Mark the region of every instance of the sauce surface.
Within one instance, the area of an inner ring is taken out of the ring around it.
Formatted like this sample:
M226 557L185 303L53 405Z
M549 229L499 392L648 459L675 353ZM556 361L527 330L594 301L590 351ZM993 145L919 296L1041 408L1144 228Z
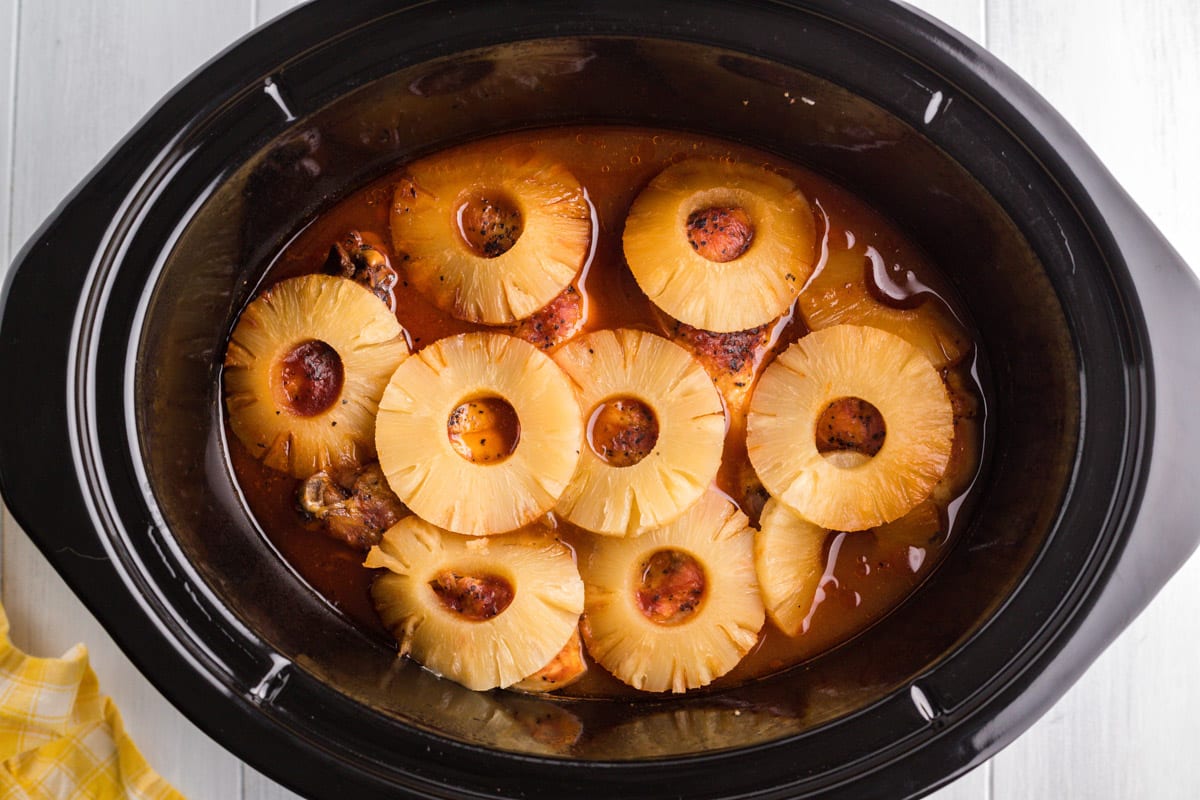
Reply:
M962 320L946 284L923 251L893 224L852 193L816 173L760 151L709 137L661 130L607 127L561 128L515 133L463 145L456 151L477 156L495 147L528 148L563 163L585 188L593 213L592 249L576 283L584 307L584 331L628 327L670 336L705 337L704 331L684 331L651 304L625 265L622 247L623 224L635 197L660 170L680 160L693 157L726 158L764 166L791 178L811 202L817 225L817 274L833 252L861 254L873 296L898 310L932 302ZM713 689L768 675L809 659L853 637L893 609L928 575L953 537L957 501L954 495L937 499L942 523L928 541L899 545L880 540L873 532L829 533L824 544L825 572L800 636L788 637L767 621L757 647L730 673L712 684ZM281 555L313 589L360 627L391 641L372 607L368 590L375 572L361 566L364 554L326 535L318 521L303 518L296 501L300 481L264 466L232 435L226 434L232 467L254 518ZM332 246L357 236L369 249L386 255L400 275L394 290L395 314L416 350L443 337L490 328L453 318L435 306L405 281L403 256L393 249L389 224L395 190L404 175L403 166L345 197L314 219L275 256L261 287L292 277L326 270ZM976 472L983 421L981 396L969 354L942 372L957 407L966 404L979 410L956 421L956 468L962 476L953 492L965 492ZM716 484L756 522L762 499L745 492L745 477L752 473L746 456L744 411L729 407L727 440ZM572 696L656 697L630 689L594 664L583 679L561 692ZM808 332L795 303L789 312L766 328L763 364ZM581 560L587 557L592 535L552 518L551 525Z

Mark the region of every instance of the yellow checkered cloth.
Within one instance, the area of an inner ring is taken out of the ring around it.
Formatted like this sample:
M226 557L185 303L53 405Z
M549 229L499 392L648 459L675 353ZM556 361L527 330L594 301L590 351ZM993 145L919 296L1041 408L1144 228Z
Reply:
M113 701L100 693L97 679L90 667L85 645L75 645L61 659L35 658L20 651L10 643L8 618L0 606L0 800L125 800L184 800L180 794L150 769L125 730Z

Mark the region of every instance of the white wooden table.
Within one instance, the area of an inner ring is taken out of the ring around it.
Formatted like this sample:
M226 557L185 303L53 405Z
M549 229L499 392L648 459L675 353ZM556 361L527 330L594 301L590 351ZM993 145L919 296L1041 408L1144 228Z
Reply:
M22 244L65 195L168 89L229 43L293 5L292 0L0 0L0 266L7 265ZM982 43L1029 80L1072 122L1193 267L1200 268L1200 3L1195 0L922 0L917 4ZM1200 792L1200 557L1191 560L1145 612L1041 721L994 759L936 795L941 800L1023 800L1049 798L1196 798ZM4 515L2 589L17 644L38 654L57 655L79 640L87 643L103 688L115 698L136 741L159 771L193 800L270 800L295 796L245 765L189 723L139 674L57 576L22 531Z

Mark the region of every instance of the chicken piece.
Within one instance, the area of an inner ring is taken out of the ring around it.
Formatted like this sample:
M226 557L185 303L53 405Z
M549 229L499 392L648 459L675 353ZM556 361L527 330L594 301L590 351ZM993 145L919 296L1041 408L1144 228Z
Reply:
M299 493L300 506L306 514L322 522L329 535L359 549L366 550L378 543L383 533L409 512L390 489L378 464L373 463L361 469L335 476L326 471L316 473L302 483Z
M518 443L520 434L520 423L514 408L501 398L485 397L462 403L453 410L447 422L447 432L452 446L459 455L473 463L498 463L509 457L514 451Z
M755 380L757 371L767 353L771 332L771 325L765 325L743 331L719 333L702 330L677 321L664 320L668 338L687 349L703 366L724 398L731 415L740 416L745 410Z
M484 197L474 202L469 202L461 208L458 223L463 235L478 254L490 258L498 257L512 248L523 231L523 221L519 210L511 205L502 201L494 201Z
M842 451L853 451L872 458L882 448L886 435L886 426L880 413L872 404L859 398L848 397L838 399L829 404L818 421L816 431L816 441L818 452L824 453Z
M979 408L979 401L975 393L971 379L963 368L947 368L942 370L942 375L947 387L947 393L950 398L955 419L974 419L977 415Z
M942 370L953 411L954 434L949 462L942 478L932 491L932 498L939 503L946 504L962 494L970 487L978 470L981 453L981 433L982 421L979 417L979 401L965 368L959 367Z
M669 625L684 621L692 615L704 598L707 582L704 570L696 559L685 553L673 550L659 550L652 555L642 568L641 580L637 587L636 594L637 603L642 613L653 622Z
M640 401L632 398L618 398L602 403L589 422L589 435L592 448L605 463L619 467L632 466L651 454L660 434L658 422L650 408Z
M493 618L502 612L511 604L514 594L514 590L511 584L503 578L491 575L480 576L464 575L448 570L438 575L429 585L447 608L471 620L484 621Z
M748 460L744 460L738 468L735 500L750 520L753 526L757 527L763 510L770 496Z
M394 311L395 307L394 290L398 277L386 254L375 246L366 243L359 232L351 231L345 238L331 246L325 267L325 273L351 279L367 288Z
M579 631L577 628L571 638L557 655L546 666L508 688L530 693L543 693L563 688L575 682L585 674L588 668L584 656L583 646Z
M687 220L687 238L692 249L709 261L724 263L740 257L749 247L753 238L754 228L749 216L743 209L734 207L710 207L693 212Z
M586 317L583 296L574 285L570 285L547 305L529 317L510 327L510 332L515 336L529 342L543 351L551 350L566 342L582 330Z

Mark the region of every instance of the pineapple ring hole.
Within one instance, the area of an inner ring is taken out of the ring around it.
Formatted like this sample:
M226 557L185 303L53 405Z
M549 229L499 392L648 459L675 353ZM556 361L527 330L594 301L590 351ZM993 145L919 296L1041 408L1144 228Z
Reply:
M478 464L497 464L507 459L516 449L520 439L520 423L516 411L508 401L496 396L486 396L463 401L451 411L447 421L447 433L453 449L465 460Z
M298 343L285 353L278 363L275 385L277 403L284 409L297 416L310 417L322 413L334 405L341 393L344 382L344 369L342 361L336 350L324 341L313 339Z
M690 214L686 223L687 239L693 250L709 261L723 263L738 259L749 247L754 235L754 226L747 212L739 207L714 206L700 209Z
M675 549L664 549L655 552L641 564L639 579L636 588L636 598L639 610L650 621L663 625L677 625L685 622L697 612L704 599L708 581L704 570L700 563L690 554Z
M512 603L516 591L507 579L496 575L486 574L475 576L448 569L438 574L428 584L445 608L471 621L482 622L498 616Z
M831 457L835 454L856 454L867 459L872 458L881 450L886 439L886 426L883 416L873 404L858 397L844 397L831 401L816 422L815 438L817 451L837 466L854 466L863 462L864 458Z
M598 404L590 415L586 431L588 444L594 453L606 464L616 467L628 467L637 464L652 452L658 440L659 428L657 419L652 409L642 401L632 397L613 397Z
M470 251L484 258L496 258L511 249L523 233L524 220L518 205L506 193L495 191L466 195L461 199L456 212L456 220L459 233Z

